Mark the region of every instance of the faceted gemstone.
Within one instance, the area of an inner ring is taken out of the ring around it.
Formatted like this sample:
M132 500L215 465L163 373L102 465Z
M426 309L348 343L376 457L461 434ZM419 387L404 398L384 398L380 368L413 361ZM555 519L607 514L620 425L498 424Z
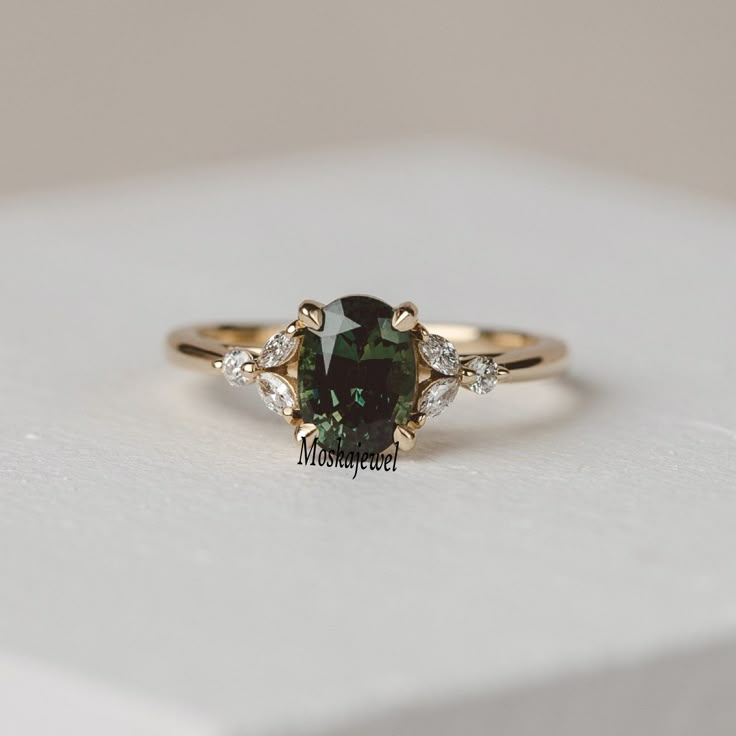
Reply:
M447 375L456 375L459 369L459 356L453 344L439 335L431 334L420 344L419 349L422 356L429 366L440 373Z
M222 371L226 379L230 385L237 386L242 386L250 382L247 376L242 370L243 365L248 362L254 362L254 357L249 351L239 348L232 348L225 353L222 360Z
M442 413L452 402L456 398L460 384L460 378L443 378L435 381L428 386L421 395L418 407L419 411L425 414L429 417L435 417Z
M292 356L297 344L297 339L283 330L269 338L260 354L258 358L258 365L262 368L272 368L283 364Z
M493 358L480 356L476 356L467 362L465 365L476 373L476 378L468 387L477 394L487 394L495 387L498 381L498 366Z
M298 390L301 414L304 422L314 424L318 430L318 444L328 449L337 449L339 439L341 449L365 452L382 452L392 445L394 426L408 422L416 389L416 365L411 334L396 330L391 323L393 311L388 304L367 296L347 296L332 302L324 307L325 319L321 330L307 330L303 337L298 366Z
M259 393L263 401L270 410L282 415L285 409L294 409L296 402L296 398L289 382L279 375L272 373L264 373L259 375L257 384Z

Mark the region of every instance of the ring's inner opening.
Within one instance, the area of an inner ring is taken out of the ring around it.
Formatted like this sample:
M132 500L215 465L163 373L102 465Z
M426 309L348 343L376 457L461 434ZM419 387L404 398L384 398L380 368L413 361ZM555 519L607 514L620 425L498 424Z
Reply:
M488 330L473 326L456 324L426 324L426 329L431 333L440 334L454 344L459 353L463 354L503 352L507 350L529 346L539 342L539 338L522 332L499 330ZM250 325L221 325L200 329L200 335L212 339L225 345L261 347L271 335L283 329L283 325L260 326Z
M283 325L258 326L252 325L219 325L211 327L201 328L199 332L201 336L209 338L226 345L241 346L247 346L254 345L261 346L274 334L283 329Z

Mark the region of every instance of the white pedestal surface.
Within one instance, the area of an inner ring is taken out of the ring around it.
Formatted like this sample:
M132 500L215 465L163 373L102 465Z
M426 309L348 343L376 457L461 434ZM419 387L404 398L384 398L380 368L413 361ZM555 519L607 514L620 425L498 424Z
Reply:
M736 667L736 246L736 211L712 204L496 150L429 145L333 152L275 162L191 172L111 185L99 190L29 196L0 202L2 338L0 380L0 730L2 734L332 734L340 736L474 734L734 734ZM573 368L567 380L503 386L484 398L463 391L454 405L420 432L416 450L399 458L397 473L358 476L299 465L288 426L264 408L255 392L166 364L161 343L168 328L196 320L291 320L302 298L326 301L349 293L369 293L392 303L416 301L424 321L469 321L555 333L570 341Z

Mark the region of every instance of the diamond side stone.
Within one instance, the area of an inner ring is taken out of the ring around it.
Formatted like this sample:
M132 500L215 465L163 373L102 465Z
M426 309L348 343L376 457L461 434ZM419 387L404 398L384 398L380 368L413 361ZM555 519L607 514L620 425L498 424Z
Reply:
M478 394L483 395L488 393L495 387L498 382L498 367L495 361L491 357L476 356L464 364L476 373L476 377L474 381L468 385L468 388Z
M430 417L434 417L440 414L450 405L457 395L460 384L460 379L454 377L439 379L430 384L421 395L419 403L419 411Z
M260 354L258 358L258 365L262 368L271 368L282 365L290 359L296 349L297 343L297 339L293 336L283 331L275 334L269 338Z
M296 405L296 398L291 386L287 380L275 373L264 373L258 376L257 384L259 393L266 406L272 411L282 416L285 409L293 409Z
M459 358L456 350L452 343L439 335L431 334L419 346L419 350L426 363L433 369L445 375L453 376L457 374L459 369Z
M244 364L250 362L254 362L254 356L247 350L240 348L232 348L225 353L222 360L222 372L229 384L233 386L243 386L250 382L247 376L242 370Z

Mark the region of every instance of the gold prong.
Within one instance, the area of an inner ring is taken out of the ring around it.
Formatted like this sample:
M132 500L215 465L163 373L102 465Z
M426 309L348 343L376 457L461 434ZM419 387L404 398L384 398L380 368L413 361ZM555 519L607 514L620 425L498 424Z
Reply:
M425 413L418 412L411 415L409 420L407 426L415 432L420 429L425 425L427 417Z
M293 426L298 426L301 422L301 417L300 413L298 409L293 407L286 407L283 411L282 415L287 422Z
M466 387L470 385L475 381L477 377L477 373L473 370L469 368L464 365L461 365L460 370L461 384Z
M303 301L299 307L299 321L307 328L315 330L320 330L324 323L324 305L318 302L312 301Z
M399 449L403 451L408 451L413 449L416 443L415 432L406 425L397 425L394 430L393 438L398 444Z
M304 441L309 449L314 443L318 436L318 429L314 424L308 423L300 423L295 429L294 436L297 443L300 444Z
M392 319L392 325L397 331L406 332L412 330L418 324L418 309L414 303L410 302L405 302L394 308Z
M223 364L223 360L219 359L212 361L212 366L217 370L222 370Z
M413 331L418 337L421 342L426 341L430 334L428 330L421 324L417 323Z
M247 361L242 364L240 369L241 373L245 376L246 383L251 383L255 380L260 369L255 361Z
M287 326L285 332L289 335L294 335L299 332L300 324L299 320L295 320Z
M497 378L499 383L511 381L511 373L506 367L502 366L498 366L497 371Z

